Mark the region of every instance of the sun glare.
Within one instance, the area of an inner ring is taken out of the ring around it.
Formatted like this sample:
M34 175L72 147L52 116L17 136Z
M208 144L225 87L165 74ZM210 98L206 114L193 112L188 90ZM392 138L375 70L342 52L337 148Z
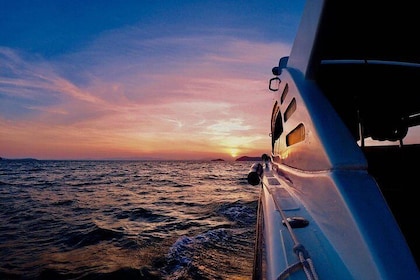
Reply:
M238 149L232 149L231 148L230 153L232 157L236 157L238 154Z

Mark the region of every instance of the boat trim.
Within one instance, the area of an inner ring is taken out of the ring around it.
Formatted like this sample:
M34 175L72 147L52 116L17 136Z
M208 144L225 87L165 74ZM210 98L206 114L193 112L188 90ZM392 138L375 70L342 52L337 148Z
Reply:
M402 66L411 67L416 67L420 68L420 64L418 63L414 63L398 61L375 60L365 59L334 59L332 60L321 60L321 64L323 65L340 64L366 64L387 65Z

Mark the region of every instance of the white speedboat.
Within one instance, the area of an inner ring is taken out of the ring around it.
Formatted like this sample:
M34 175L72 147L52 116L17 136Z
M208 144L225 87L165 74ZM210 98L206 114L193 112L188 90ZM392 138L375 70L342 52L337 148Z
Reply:
M261 186L253 279L420 279L419 265L420 261L420 220L417 207L419 145L414 143L407 144L411 130L420 123L420 45L417 34L420 19L415 1L380 1L360 0L346 1L308 0L290 56L281 58L278 65L273 68L274 77L270 79L269 88L274 95L271 122L271 154L263 155L261 162L253 165L248 177L249 184Z

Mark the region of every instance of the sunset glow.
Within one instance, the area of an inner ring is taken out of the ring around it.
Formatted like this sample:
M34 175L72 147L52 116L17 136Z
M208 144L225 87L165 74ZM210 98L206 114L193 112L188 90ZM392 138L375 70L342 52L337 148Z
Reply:
M104 8L100 1L89 1L89 3L48 1L44 4L24 7L12 1L1 6L2 27L0 31L0 157L9 158L68 159L160 158L167 159L193 159L218 158L231 159L242 155L257 156L270 150L269 128L272 97L268 89L268 80L271 76L271 68L277 64L279 58L289 54L304 2L299 0L285 10L281 1L272 1L262 5L256 0L245 3L205 1L181 4L159 1L111 1ZM279 30L273 26L287 26L281 22L286 15L288 30Z
M238 155L238 151L239 153L238 149L234 149L234 148L230 150L230 155L234 158L236 158Z

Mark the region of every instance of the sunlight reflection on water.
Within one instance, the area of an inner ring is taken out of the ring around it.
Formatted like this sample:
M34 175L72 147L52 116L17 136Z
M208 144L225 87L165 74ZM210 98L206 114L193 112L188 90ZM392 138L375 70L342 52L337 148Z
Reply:
M215 278L230 279L249 279L252 265L256 205L259 189L247 183L246 176L251 164L247 162L189 162L91 161L5 161L0 163L1 187L0 216L2 220L0 242L0 277L18 277L26 279L53 277L59 275L62 280L88 275L99 278L117 274L127 279L139 279L139 274L149 274L160 279L176 279L180 275L189 279Z

